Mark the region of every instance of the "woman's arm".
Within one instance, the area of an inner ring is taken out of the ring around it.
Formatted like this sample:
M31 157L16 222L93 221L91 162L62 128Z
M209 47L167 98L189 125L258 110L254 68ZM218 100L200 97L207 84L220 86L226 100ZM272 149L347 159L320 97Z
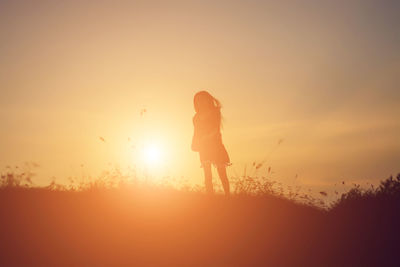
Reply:
M200 140L198 130L198 126L196 120L196 114L193 118L194 133L193 134L191 146L192 151L199 151L200 147Z

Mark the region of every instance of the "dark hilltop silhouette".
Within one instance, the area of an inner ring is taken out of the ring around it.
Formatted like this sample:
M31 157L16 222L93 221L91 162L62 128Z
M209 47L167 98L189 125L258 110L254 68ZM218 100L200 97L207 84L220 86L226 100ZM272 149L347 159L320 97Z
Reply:
M62 186L53 182L49 187L41 188L32 186L28 174L16 174L10 171L2 174L0 193L0 266L115 266L119 265L142 266L400 266L398 251L400 236L400 175L382 181L380 187L367 189L355 187L343 195L329 207L321 208L310 198L303 201L275 191L268 180L249 177L232 178L232 194L228 198L220 194L211 195L195 190L179 190L164 186L153 186L136 183L126 183L117 172L110 174L111 180L103 178L93 182L76 184L72 180L70 186Z

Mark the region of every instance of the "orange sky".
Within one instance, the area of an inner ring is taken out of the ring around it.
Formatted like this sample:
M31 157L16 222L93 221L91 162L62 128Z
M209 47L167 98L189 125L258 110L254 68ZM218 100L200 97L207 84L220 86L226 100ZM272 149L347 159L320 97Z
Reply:
M363 182L387 177L400 171L400 35L399 4L395 1L292 1L278 4L274 1L109 1L1 1L0 6L0 123L0 166L21 164L25 161L35 161L41 165L37 178L45 184L53 175L61 179L82 174L81 163L85 166L83 172L94 176L112 164L141 166L141 154L137 152L147 143L158 143L164 155L158 171L169 175L190 177L196 183L202 183L198 156L190 150L193 111L192 98L196 90L207 89L222 102L225 120L223 138L234 165L229 170L229 175L242 174L244 165L267 158L266 166L272 166L275 180L303 185L330 185L342 180ZM283 138L283 142L276 150L276 143ZM139 113L144 107L147 111L142 117ZM104 137L105 143L98 139Z

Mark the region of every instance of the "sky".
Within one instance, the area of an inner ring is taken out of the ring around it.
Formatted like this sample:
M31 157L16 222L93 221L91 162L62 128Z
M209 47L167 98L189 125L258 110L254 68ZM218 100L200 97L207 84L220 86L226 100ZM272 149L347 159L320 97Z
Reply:
M396 1L227 1L14 1L0 0L0 167L22 165L26 162L36 162L40 165L35 178L37 183L48 183L54 177L60 180L70 176L95 175L114 166L137 168L140 172L153 171L158 175L186 177L195 183L202 184L202 172L197 154L189 150L193 129L193 95L200 90L207 90L222 102L224 119L223 139L233 164L227 171L230 176L243 175L245 169L250 175L253 162L266 161L256 175L267 175L267 168L271 167L273 180L305 186L330 186L341 181L363 183L381 180L400 171L400 3ZM161 155L158 162L144 163L142 150L149 146L156 147Z

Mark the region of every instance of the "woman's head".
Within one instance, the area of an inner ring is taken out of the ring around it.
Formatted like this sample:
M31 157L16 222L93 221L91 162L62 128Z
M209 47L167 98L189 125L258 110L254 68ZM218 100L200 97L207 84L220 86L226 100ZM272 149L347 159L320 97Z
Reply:
M209 93L206 91L201 91L197 93L196 93L194 97L194 107L196 112L199 113L210 111L220 111L221 106L220 102Z

